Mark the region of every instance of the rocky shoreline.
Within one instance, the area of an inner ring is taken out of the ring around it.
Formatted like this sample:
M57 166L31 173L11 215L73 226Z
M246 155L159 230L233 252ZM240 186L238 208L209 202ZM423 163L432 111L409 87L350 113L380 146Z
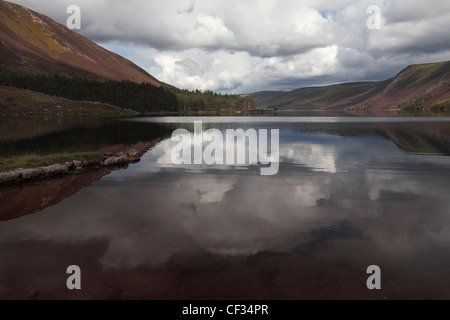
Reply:
M89 169L95 168L125 165L131 163L135 163L139 161L142 154L133 148L126 153L120 152L115 154L109 153L104 153L103 159L91 160L88 161L84 160L75 160L67 162L63 164L53 164L48 166L32 168L20 168L12 171L4 172L0 172L0 184L6 184L17 183L37 179L52 177L59 175L79 173Z

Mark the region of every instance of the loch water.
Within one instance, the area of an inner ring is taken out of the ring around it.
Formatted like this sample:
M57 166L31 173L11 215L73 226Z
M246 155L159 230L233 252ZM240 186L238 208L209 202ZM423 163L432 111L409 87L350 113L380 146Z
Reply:
M154 117L93 121L86 124L0 143L0 150L5 153L52 152L72 146L76 152L92 145L134 144L158 138L158 142L145 153L139 162L101 176L58 202L28 214L0 221L0 298L5 299L425 299L450 299L450 118L412 117L266 117ZM171 157L174 144L170 136L175 129L184 128L193 132L195 121L202 121L204 130L215 128L223 132L229 129L279 129L279 168L276 175L265 176L260 174L261 165L174 164ZM81 290L67 290L67 268L76 264L81 270ZM381 290L367 288L367 268L372 265L380 266L381 274ZM21 198L23 207L33 197L44 203L46 199L29 186L30 194ZM11 199L2 198L0 205L6 207Z

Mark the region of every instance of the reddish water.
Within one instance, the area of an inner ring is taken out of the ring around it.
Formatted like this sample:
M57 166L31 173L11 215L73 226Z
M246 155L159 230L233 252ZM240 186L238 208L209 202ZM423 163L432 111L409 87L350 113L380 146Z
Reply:
M178 166L171 163L171 142L164 140L148 152L139 163L102 177L89 186L51 206L36 213L0 222L0 298L5 299L450 299L450 198L450 158L444 153L431 152L448 145L449 122L436 123L420 122L415 124L307 123L251 124L256 127L280 128L280 169L276 176L259 176L259 166L239 168L226 166ZM366 268L377 264L381 270L381 290L368 290ZM68 265L78 265L81 270L81 290L67 290ZM250 124L210 123L210 127L237 127L249 128Z

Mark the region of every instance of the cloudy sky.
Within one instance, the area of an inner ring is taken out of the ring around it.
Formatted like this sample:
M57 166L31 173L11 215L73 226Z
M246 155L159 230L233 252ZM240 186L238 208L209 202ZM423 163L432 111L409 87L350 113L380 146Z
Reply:
M170 0L12 0L65 24L69 16L66 12L68 6L74 4L81 8L81 29L76 31L103 46L130 59L160 80L182 88L208 90L225 93L245 93L266 90L290 90L304 86L321 85L350 81L381 80L392 77L409 64L450 60L450 1L444 0L415 1L407 0L310 0ZM367 12L370 5L376 5L380 10L380 28L368 28L374 26L376 11Z

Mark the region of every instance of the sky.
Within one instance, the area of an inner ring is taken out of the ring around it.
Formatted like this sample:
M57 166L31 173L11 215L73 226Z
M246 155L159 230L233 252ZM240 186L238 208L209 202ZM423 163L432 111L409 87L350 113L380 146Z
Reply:
M81 10L81 29L75 31L104 47L129 59L162 81L183 89L197 89L225 93L246 93L271 90L285 91L307 86L314 86L353 81L373 81L391 78L407 66L411 64L450 60L450 0L336 0L332 1L318 0L144 0L9 0L44 14L65 25L70 16L67 12L68 5L78 5Z

